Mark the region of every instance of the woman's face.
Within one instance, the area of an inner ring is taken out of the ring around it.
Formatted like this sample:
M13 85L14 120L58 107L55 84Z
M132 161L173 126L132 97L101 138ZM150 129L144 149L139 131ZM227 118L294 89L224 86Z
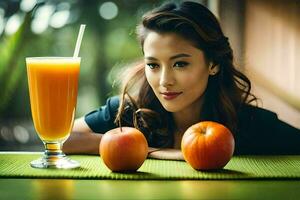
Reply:
M170 112L179 112L190 108L192 112L195 104L199 106L208 83L209 73L208 65L205 59L203 51L193 46L192 43L173 33L160 34L155 32L150 32L146 38L143 46L145 62L145 70L146 78L152 89L164 108Z

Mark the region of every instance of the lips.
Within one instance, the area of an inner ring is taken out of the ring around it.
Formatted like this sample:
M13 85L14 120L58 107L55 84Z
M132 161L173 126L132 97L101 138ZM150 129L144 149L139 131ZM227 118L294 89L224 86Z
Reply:
M183 93L181 92L163 92L159 94L162 94L163 98L167 100L171 100L176 98L177 97L181 94Z

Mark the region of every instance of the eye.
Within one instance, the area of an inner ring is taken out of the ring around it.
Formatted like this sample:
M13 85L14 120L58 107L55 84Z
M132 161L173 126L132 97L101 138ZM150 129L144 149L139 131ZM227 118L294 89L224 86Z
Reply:
M158 67L159 65L155 63L149 63L145 64L151 69L154 69Z
M183 61L179 61L175 63L174 66L175 67L177 67L181 68L186 66L190 63Z

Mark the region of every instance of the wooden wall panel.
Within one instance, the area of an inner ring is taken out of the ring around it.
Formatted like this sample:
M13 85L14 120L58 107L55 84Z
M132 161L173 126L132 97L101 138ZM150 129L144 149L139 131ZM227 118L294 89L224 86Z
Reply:
M300 128L300 0L245 0L245 7L244 30L243 42L244 60L243 58L244 71L252 81L253 87L253 93L259 97L262 101L262 106L277 113L279 118L291 124L296 127Z
M300 1L294 0L250 0L246 1L245 20L245 68L250 77L261 84L277 96L278 96L298 110L300 110L300 19Z

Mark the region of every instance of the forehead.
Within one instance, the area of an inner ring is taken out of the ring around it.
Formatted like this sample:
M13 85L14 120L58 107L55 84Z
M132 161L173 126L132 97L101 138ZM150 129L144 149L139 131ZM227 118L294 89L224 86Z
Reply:
M201 50L193 46L192 42L189 41L178 35L174 33L164 33L150 32L145 39L143 48L145 56L150 55L162 54L162 53L166 54L185 53L191 54L203 52Z

